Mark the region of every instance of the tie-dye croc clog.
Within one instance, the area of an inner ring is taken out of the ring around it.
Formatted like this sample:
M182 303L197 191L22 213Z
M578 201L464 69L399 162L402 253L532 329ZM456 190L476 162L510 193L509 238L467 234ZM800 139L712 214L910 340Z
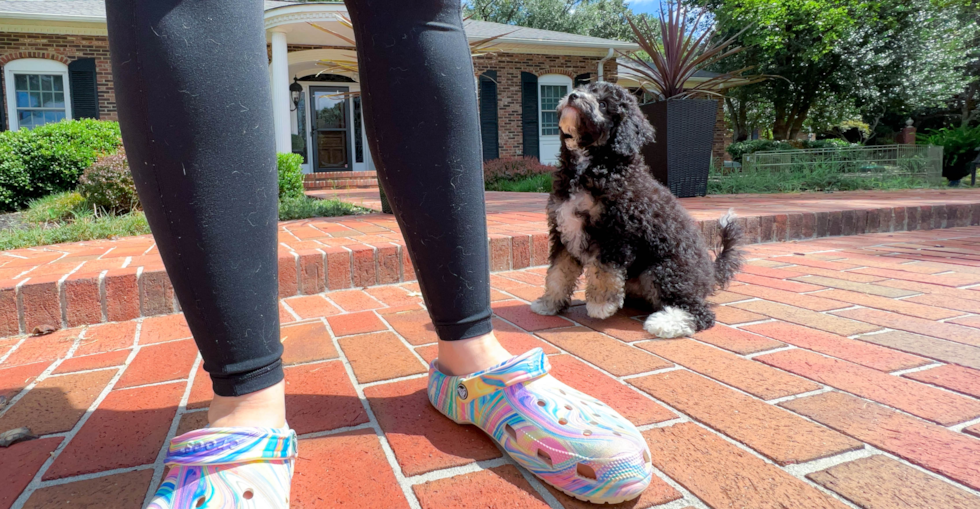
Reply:
M459 424L474 424L490 435L521 465L554 487L573 497L595 503L618 503L638 497L651 481L653 473L646 441L632 424L605 404L566 385L548 374L551 365L539 347L487 370L464 376L446 376L437 369L437 359L429 365L428 400L442 413Z
M206 428L189 432L173 439L165 463L171 468L147 509L288 509L290 486L294 460L297 454L297 440L294 431L289 429L228 427L224 428Z

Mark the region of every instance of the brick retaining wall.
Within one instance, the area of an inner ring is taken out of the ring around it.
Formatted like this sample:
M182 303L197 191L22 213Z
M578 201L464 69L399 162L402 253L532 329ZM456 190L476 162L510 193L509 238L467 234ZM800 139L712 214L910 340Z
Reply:
M0 337L29 332L38 326L68 327L179 312L170 282L158 258L144 255L153 249L151 238L131 238L132 246L129 266L96 271L82 269L68 274L41 270L45 267L14 278L18 265L26 268L38 264L37 260L24 259L6 263L0 270L8 279L0 281ZM279 260L279 288L281 297L316 294L326 291L382 285L415 280L415 274L403 243L370 232L371 218L392 222L391 216L365 216L365 237L352 236L346 245L328 247L301 240L316 234L327 236L322 223L317 230L306 221L283 222L283 227L297 242L289 249L281 248ZM972 226L980 225L980 196L971 203L885 207L859 207L836 210L739 217L749 243L775 242L879 232L894 232ZM548 257L548 238L538 222L534 221L536 232L515 224L513 230L527 233L490 234L491 270L495 272L546 265ZM87 246L98 243L86 243L58 262L70 265L97 258L102 251ZM700 220L702 232L710 238L717 236L717 220ZM65 255L50 253L55 259Z

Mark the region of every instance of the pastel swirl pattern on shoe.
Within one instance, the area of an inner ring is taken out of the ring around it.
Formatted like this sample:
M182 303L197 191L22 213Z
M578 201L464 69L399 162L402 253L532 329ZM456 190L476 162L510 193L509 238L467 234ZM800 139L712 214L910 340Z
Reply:
M289 429L235 428L208 428L192 431L172 439L165 463L171 468L147 509L288 509L294 459L297 455L297 440L294 432Z
M653 473L646 442L632 423L601 402L570 387L549 375L550 365L542 350L538 348L484 371L464 376L446 376L437 369L437 359L429 365L428 399L441 413L458 423L476 425L494 438L517 462L554 487L576 498L597 503L617 503L637 497L650 483Z

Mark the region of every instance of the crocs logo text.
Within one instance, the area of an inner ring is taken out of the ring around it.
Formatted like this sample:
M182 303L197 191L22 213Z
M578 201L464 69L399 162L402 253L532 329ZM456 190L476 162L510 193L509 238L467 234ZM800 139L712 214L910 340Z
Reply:
M468 391L466 387L461 383L456 387L457 394L459 398L464 400L467 399L468 395Z

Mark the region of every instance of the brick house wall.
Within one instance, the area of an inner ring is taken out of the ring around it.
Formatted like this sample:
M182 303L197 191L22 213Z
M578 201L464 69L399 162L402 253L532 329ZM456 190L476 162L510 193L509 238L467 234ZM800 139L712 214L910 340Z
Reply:
M37 34L2 32L0 36L0 68L9 61L21 58L45 58L59 61L66 64L80 58L94 58L96 62L96 70L98 87L99 115L102 120L117 120L117 114L109 54L108 38L101 36ZM0 103L6 113L6 93L0 95ZM6 124L2 127L9 130L9 119L5 118Z
M512 157L521 156L523 152L522 119L521 100L522 96L521 81L521 72L528 72L540 76L546 74L563 74L572 78L583 73L591 73L591 79L596 80L597 66L600 57L504 53L497 52L474 58L474 67L477 76L491 69L497 72L498 130L499 157ZM607 79L615 73L615 63L611 60L604 65L604 75Z
M726 156L726 137L728 130L725 118L724 103L723 99L717 98L718 104L714 132L712 152L712 161L716 168L723 167Z

